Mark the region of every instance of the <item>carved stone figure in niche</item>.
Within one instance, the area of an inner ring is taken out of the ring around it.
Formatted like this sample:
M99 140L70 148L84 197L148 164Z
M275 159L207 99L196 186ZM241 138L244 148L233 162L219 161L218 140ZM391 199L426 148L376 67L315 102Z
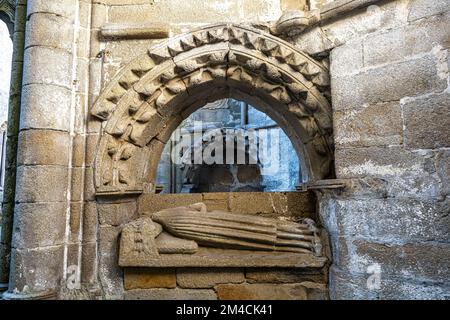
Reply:
M227 254L231 254L231 259L237 259L239 255L247 255L244 259L263 259L267 257L275 259L285 259L286 255L300 256L304 255L320 257L322 253L322 247L319 235L319 231L312 219L305 219L300 223L251 215L237 214L221 211L207 211L205 203L198 203L190 206L166 209L134 221L125 226L122 232L119 259L119 264L123 266L162 266L154 261L166 261L162 264L169 267L174 260L180 263L180 256L185 258L192 257L196 262L188 261L186 267L190 262L202 264L209 263L210 257L214 256L214 263L224 259Z
M152 215L152 220L162 225L163 229L174 236L195 241L199 245L211 247L251 250L296 252L305 253L318 252L319 241L316 232L313 221L308 219L303 223L298 223L250 215L232 214L220 211L207 212L205 203L200 203L186 207L163 210Z

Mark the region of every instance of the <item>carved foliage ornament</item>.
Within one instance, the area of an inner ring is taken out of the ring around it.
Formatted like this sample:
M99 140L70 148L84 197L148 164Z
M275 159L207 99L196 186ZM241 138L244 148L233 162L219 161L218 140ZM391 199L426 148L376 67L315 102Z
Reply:
M96 187L98 192L121 192L142 190L144 183L150 183L158 163L149 165L147 161L138 162L150 154L158 160L164 144L177 124L191 112L209 102L228 97L244 100L257 100L270 107L271 115L294 139L298 139L302 144L297 150L303 157L310 169L310 178L316 180L326 178L330 171L330 166L333 157L331 107L325 96L329 90L329 71L325 66L299 51L285 41L256 29L226 24L221 24L208 27L167 40L152 48L124 68L106 88L93 106L92 114L99 119L106 122L96 162Z

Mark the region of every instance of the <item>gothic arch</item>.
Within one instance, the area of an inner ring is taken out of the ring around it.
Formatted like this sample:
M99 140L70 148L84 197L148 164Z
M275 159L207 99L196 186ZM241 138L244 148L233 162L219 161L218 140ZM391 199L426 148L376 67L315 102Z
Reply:
M104 90L92 108L92 114L104 122L102 135L98 148L95 163L95 186L98 194L119 193L139 193L152 190L158 163L164 144L181 121L197 109L209 102L228 97L245 101L265 112L277 122L291 139L304 166L302 170L309 180L319 180L329 176L333 159L331 107L324 94L329 90L329 71L326 67L281 39L253 28L226 24L218 24L166 40L125 66Z

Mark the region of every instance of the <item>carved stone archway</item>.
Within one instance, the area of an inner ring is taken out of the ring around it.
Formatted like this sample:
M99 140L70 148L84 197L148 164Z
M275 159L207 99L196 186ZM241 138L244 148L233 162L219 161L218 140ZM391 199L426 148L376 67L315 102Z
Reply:
M290 138L303 164L302 172L311 180L320 180L330 176L333 159L331 106L324 94L329 90L329 71L324 65L301 52L285 41L254 28L227 24L218 24L166 40L125 66L106 88L93 106L92 114L105 122L103 133L98 147L95 165L95 182L97 194L111 194L140 193L153 190L156 170L164 144L181 121L197 109L209 102L228 97L246 101L266 113L277 122Z
M0 20L4 22L7 26L10 34L10 37L13 38L14 25L15 11L15 4L14 0L0 0Z

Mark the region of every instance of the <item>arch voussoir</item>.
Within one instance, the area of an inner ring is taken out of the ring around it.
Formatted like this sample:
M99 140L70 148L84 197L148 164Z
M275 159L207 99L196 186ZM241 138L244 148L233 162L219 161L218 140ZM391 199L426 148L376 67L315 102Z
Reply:
M297 150L308 165L311 179L322 179L328 175L333 156L332 139L331 106L323 93L329 88L329 77L327 68L282 40L256 29L226 24L208 27L170 39L147 52L124 68L106 88L93 106L92 114L102 121L106 121L105 132L99 147L96 162L96 186L98 192L139 192L152 185L157 165L149 165L145 157L158 160L164 146L175 124L209 101L241 94L247 100L252 100L251 96L256 96L283 126L293 140L297 140Z

